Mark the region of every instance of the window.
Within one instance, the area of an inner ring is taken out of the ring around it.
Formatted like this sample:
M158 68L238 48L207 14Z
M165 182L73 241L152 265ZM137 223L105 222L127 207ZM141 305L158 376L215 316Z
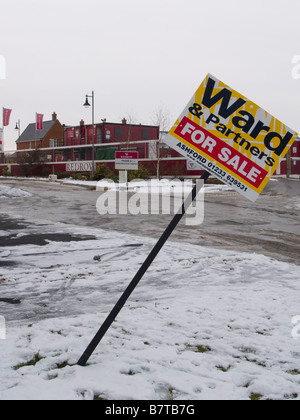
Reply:
M100 144L102 143L102 132L101 127L97 127L97 143Z
M74 129L70 129L68 130L67 131L67 137L69 138L73 138L74 136Z
M149 130L147 129L142 129L142 140L149 140Z
M50 148L58 147L57 146L57 140L50 140Z
M122 127L115 127L114 130L114 134L115 138L122 138Z

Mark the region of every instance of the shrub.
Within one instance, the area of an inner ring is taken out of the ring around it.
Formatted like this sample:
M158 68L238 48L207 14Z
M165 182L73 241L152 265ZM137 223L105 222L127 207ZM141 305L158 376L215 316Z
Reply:
M68 172L62 172L57 174L58 179L71 178L72 178L72 174Z
M11 176L11 172L10 172L8 167L4 169L3 172L3 176L7 177Z
M94 179L98 181L104 179L110 179L114 177L114 173L110 168L105 165L97 165L95 172Z
M72 177L74 180L78 180L85 181L89 179L89 175L85 173L76 173L72 175Z
M43 177L48 178L51 172L50 168L48 167L44 167L44 166L40 169L41 177Z
M128 174L128 180L131 181L135 179L141 179L145 180L149 179L151 175L148 169L141 165L138 170L134 171L129 171Z

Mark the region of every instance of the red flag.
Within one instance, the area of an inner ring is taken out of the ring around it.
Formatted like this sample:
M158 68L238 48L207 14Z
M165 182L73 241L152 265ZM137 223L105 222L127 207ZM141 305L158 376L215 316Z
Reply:
M0 152L3 152L4 151L3 138L3 130L4 129L0 128Z
M45 115L36 113L36 130L43 130L43 116Z
M12 110L10 109L3 108L3 127L8 126L9 124L10 117Z

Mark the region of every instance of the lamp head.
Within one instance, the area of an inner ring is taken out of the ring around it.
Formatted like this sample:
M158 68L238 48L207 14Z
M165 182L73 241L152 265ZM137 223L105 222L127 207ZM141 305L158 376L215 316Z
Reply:
M90 106L90 104L88 100L88 95L86 95L86 101L83 106L86 108L89 108Z

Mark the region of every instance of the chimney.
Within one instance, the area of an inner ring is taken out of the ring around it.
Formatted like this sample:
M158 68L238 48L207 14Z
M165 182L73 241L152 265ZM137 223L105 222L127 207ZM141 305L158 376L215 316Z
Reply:
M80 126L84 126L84 124L85 124L83 119L81 119L80 124Z
M52 115L52 120L55 121L57 120L57 115L54 111Z
M123 117L122 124L125 125L127 124L127 120L124 118Z

